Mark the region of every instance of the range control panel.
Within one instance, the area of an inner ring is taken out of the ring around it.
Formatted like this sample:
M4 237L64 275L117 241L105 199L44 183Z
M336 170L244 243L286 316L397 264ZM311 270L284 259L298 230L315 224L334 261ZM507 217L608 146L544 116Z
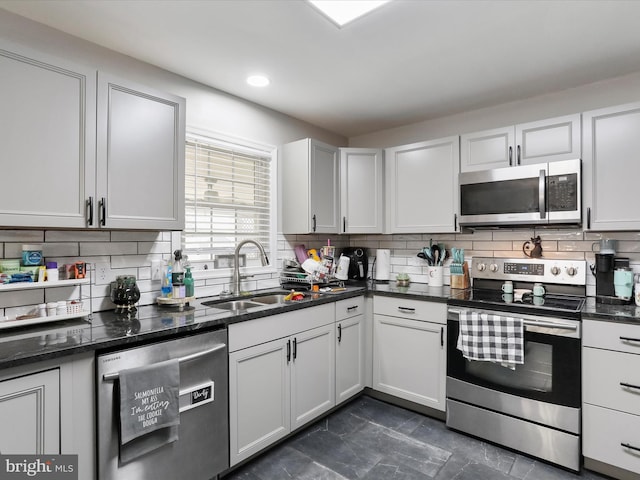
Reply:
M587 264L585 260L543 259L514 259L487 257L473 257L471 268L471 277L476 278L551 283L573 285L586 285Z

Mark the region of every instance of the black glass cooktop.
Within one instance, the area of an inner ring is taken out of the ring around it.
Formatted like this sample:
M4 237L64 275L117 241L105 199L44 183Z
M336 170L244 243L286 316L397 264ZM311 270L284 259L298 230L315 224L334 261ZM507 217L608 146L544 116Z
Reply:
M495 310L507 312L516 312L534 315L543 315L548 316L552 314L573 318L579 316L585 301L584 296L563 294L554 294L550 293L540 297L534 297L531 293L517 294L506 294L501 291L478 289L468 290L464 295L450 299L449 304L486 310Z

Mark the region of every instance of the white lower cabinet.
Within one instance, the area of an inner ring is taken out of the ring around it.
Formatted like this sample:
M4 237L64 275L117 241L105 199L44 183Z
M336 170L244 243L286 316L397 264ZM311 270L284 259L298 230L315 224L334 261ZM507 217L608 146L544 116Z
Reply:
M636 474L640 474L640 404L638 400L640 392L640 329L637 325L606 322L584 319L583 324L582 374L583 382L583 454L585 458ZM602 473L617 476L620 472L603 471Z
M364 297L355 297L357 298L343 300L336 302L336 404L340 404L364 389L365 383L364 341L365 331Z
M381 296L374 298L373 367L373 389L442 411L445 410L446 353L446 304Z
M335 406L335 315L333 303L229 325L229 404L230 426L230 464L234 465L256 453Z
M291 372L291 429L294 430L332 408L335 404L335 349L334 345L335 331L334 323L296 334L292 339L292 352L290 364Z
M5 454L30 455L57 454L78 454L78 478L85 479L95 478L95 426L94 359L93 352L86 352L61 361L45 361L32 365L21 366L0 371L0 453Z
M60 377L59 368L46 371L32 374L0 382L0 422L2 430L12 434L0 436L0 452L7 454L60 454Z

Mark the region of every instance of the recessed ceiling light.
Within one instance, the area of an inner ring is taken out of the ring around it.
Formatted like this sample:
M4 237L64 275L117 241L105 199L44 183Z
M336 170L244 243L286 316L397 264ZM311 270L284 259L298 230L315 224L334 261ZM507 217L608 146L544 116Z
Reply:
M340 27L378 8L391 0L309 0L309 2Z
M247 78L247 83L252 86L257 87L264 87L269 85L270 81L266 76L262 75L252 75Z

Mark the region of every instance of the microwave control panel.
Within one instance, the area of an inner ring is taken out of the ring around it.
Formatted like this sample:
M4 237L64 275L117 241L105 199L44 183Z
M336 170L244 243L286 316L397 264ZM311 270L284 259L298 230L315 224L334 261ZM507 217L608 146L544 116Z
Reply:
M547 197L548 199L548 210L553 212L574 211L578 209L578 174L572 174L554 175L548 177Z

